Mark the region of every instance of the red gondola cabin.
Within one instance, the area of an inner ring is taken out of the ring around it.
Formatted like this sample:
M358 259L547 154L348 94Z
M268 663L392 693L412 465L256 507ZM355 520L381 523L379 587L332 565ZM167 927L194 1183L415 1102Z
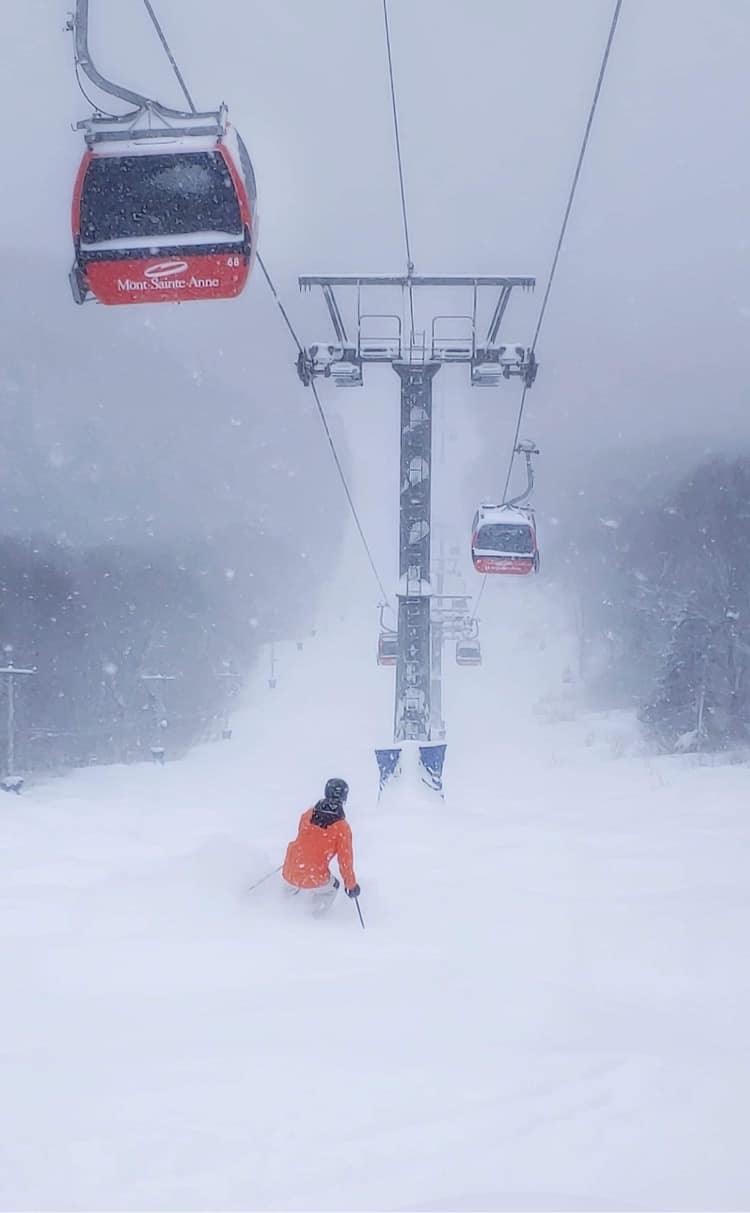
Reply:
M78 172L71 211L75 256L70 282L76 302L83 303L89 295L108 305L233 298L240 294L248 280L256 244L256 186L251 162L242 141L221 110L216 122L195 134L132 130L124 140L122 130L98 120L87 128L88 149Z
M463 639L457 641L456 646L455 655L456 663L460 666L478 666L482 665L481 647L478 639Z
M379 666L396 666L398 657L398 634L395 632L389 632L385 631L380 633L378 641L377 660Z
M533 510L508 506L483 505L477 512L474 518L472 530L472 558L475 567L479 573L524 575L539 571L539 555Z

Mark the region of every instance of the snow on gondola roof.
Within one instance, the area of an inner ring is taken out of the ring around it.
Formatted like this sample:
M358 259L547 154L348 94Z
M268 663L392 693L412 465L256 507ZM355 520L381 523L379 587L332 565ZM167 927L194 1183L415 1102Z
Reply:
M485 504L479 507L478 516L478 525L487 524L528 525L533 522L533 511L529 509L522 509L506 505Z

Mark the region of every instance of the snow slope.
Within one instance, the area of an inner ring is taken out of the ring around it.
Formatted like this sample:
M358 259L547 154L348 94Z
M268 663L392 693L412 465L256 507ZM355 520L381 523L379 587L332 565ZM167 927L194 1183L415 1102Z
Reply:
M375 668L376 613L364 614L359 594L343 596L314 640L280 649L279 686L270 692L260 671L230 744L207 747L172 765L82 771L2 801L0 819L4 876L0 920L0 1206L5 1209L387 1209L391 1210L744 1209L750 1204L746 1119L750 1018L747 770L644 757L630 720L576 716L560 678L568 655L541 578L535 585L491 587L483 603L484 667L450 670L445 698L450 731L445 805L405 788L377 806L373 745L388 739L393 673ZM282 902L274 880L250 894L247 887L280 861L298 816L331 773L347 777L366 932L343 896L325 922L312 922Z

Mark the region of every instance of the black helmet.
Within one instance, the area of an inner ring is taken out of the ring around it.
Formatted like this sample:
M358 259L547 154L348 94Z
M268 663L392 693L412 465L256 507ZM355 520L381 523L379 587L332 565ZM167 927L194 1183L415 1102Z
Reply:
M338 778L330 778L325 785L324 800L337 804L345 805L349 791L349 787L345 780Z

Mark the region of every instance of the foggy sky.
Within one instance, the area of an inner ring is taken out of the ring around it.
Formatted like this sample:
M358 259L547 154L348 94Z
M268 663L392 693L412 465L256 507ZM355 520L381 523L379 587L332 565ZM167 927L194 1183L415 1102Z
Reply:
M746 154L749 105L750 6L743 0L625 0L591 143L538 350L542 369L530 397L526 432L543 447L539 500L554 511L602 451L617 464L621 452L673 441L746 449L750 435L747 402L747 337L750 330L750 168ZM417 272L535 273L538 292L517 302L504 327L506 337L530 341L612 12L610 0L421 0L391 0L391 20L412 240ZM198 105L209 107L224 98L251 151L259 183L260 247L305 341L328 334L325 315L314 299L296 293L296 275L308 272L399 272L404 265L380 0L184 0L159 0L158 10ZM68 292L70 194L83 143L70 125L89 112L73 81L71 36L63 33L66 0L27 0L5 5L0 98L4 115L4 184L0 197L0 245L45 255L43 308L103 340L126 341L128 330L192 368L265 400L271 428L273 408L309 418L307 397L295 381L290 344L259 273L240 302L192 307L74 311ZM139 0L92 0L92 51L103 72L178 105L178 93ZM498 467L504 464L518 400L517 384L497 392L472 392L458 373L446 371L441 389L458 438L456 476L469 456L498 443ZM395 419L396 388L383 374L370 377L362 393L340 393L331 406L338 432L355 450ZM4 282L3 324L30 323L14 309L14 283ZM330 474L320 447L321 474Z

